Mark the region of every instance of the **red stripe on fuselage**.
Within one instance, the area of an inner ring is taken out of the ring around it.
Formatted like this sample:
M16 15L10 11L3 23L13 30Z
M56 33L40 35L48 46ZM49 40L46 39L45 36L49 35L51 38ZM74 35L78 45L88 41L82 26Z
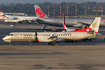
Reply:
M102 19L102 21L105 21L105 19Z
M89 27L88 28L76 30L72 31L67 31L70 32L87 32L87 33L91 31L92 30L94 30ZM97 34L99 33L95 31L96 35Z
M88 32L92 30L89 26L88 28L76 30L72 31L67 31L70 32Z
M0 15L0 17L5 17L5 15Z

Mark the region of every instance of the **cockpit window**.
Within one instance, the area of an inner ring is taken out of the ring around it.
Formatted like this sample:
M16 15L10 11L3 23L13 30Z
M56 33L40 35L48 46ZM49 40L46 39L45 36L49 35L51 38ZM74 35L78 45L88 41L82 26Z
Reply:
M9 34L8 36L13 36L13 34Z

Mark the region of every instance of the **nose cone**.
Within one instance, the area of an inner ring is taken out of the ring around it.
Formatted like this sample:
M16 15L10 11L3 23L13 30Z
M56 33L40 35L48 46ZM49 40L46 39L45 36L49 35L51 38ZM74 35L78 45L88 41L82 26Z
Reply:
M2 40L6 40L6 37L5 37L3 38L2 39Z
M1 39L5 41L3 42L11 42L11 41L7 36Z

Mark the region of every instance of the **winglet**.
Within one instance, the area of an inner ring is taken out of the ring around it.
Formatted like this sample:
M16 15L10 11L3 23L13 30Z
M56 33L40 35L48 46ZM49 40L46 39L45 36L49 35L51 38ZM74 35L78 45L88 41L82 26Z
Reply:
M66 30L68 29L65 24L65 14L63 14L63 29L67 29Z

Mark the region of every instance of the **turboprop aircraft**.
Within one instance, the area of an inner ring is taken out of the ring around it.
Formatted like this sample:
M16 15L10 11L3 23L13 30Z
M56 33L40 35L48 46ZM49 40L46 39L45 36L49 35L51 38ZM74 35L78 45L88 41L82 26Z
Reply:
M96 17L95 19L89 27L87 28L76 30L64 32L37 32L37 30L34 32L12 32L8 35L3 38L2 40L4 40L6 42L10 42L11 44L11 41L32 41L37 43L38 42L48 42L48 45L54 45L54 42L58 42L70 40L72 41L77 40L81 40L85 39L89 38L87 39L91 38L96 37L96 34L98 34L99 27L101 18L100 17Z
M40 24L50 25L53 26L62 27L63 26L62 23L62 18L49 18L45 13L38 5L34 5L35 10L37 18L36 21ZM92 23L94 19L92 18L66 18L65 21L67 27L79 27L84 28L89 27L91 23ZM100 22L100 26L103 27L105 27L105 20L104 22L105 19L102 19Z

